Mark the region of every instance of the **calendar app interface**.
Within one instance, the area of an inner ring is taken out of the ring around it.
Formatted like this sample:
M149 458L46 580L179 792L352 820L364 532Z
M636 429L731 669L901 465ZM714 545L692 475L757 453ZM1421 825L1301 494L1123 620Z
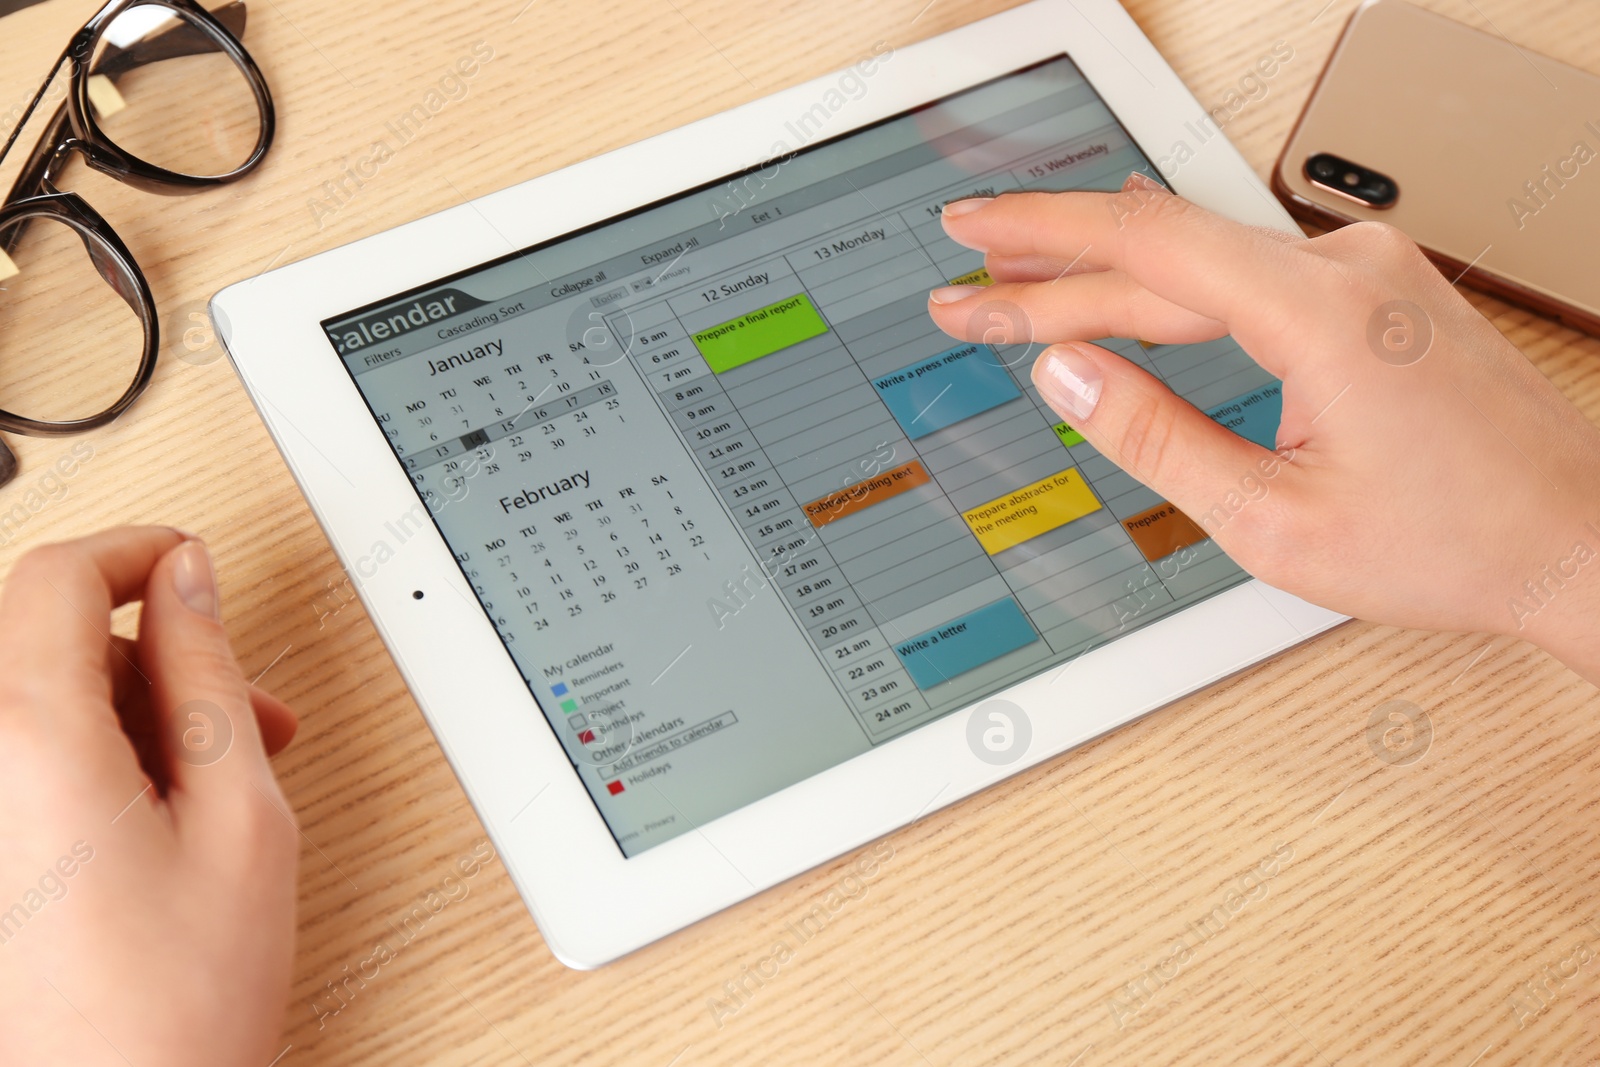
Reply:
M930 288L990 282L981 256L944 236L939 213L949 200L1021 190L1117 190L1129 171L1154 168L1065 55L831 140L828 105L806 111L778 132L788 149L766 165L324 322L323 328L625 855L635 855L1244 580L1197 523L1103 457L1042 401L1028 377L1037 346L959 342L937 330L925 311ZM1281 412L1280 386L1230 339L1179 347L1112 338L1100 342L1149 371L1225 427L1271 449ZM1068 674L1058 688L1063 707L1076 700Z

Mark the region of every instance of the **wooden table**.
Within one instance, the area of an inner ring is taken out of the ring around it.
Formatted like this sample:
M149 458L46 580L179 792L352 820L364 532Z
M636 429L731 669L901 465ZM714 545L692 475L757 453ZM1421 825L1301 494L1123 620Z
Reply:
M499 865L490 866L335 1015L330 991L485 835L221 351L170 343L152 389L126 419L89 437L94 457L0 551L0 571L28 546L121 522L171 523L204 534L217 553L229 629L247 669L301 710L302 734L276 764L304 827L298 959L281 1064L958 1064L1263 1063L1590 1064L1600 1055L1600 700L1593 689L1534 648L1504 638L1420 633L1354 623L896 833L869 885L769 979L747 978L785 930L843 878L847 856L595 973L573 973L554 961ZM855 62L879 39L900 46L1011 5L951 0L754 5L713 0L325 4L304 0L251 0L248 42L272 83L282 120L278 143L261 172L239 185L167 201L86 176L80 182L147 270L173 342L220 286ZM1132 14L1207 106L1220 103L1280 40L1294 56L1226 130L1264 177L1353 3L1134 0ZM1431 6L1569 62L1597 67L1600 20L1559 0L1429 0ZM1600 342L1472 293L1468 296L1592 417L1600 417ZM96 0L52 0L4 19L0 112L23 99ZM378 175L346 197L328 184L482 40L495 57ZM1411 700L1431 720L1431 748L1413 764L1380 760L1368 744L1368 714L1389 699ZM26 470L0 497L2 509L73 442L11 437Z

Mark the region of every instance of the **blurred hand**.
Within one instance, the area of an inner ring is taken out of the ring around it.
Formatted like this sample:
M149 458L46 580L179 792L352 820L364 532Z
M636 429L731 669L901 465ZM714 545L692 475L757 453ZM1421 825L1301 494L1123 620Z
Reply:
M202 544L166 528L123 528L30 552L15 565L0 599L0 807L7 815L0 848L0 1061L6 1064L264 1067L281 1051L280 1032L293 952L297 828L266 759L291 738L297 723L290 709L246 683L223 631L209 555ZM109 636L113 607L142 599L138 642Z
M1021 308L1025 319L1004 340L1056 342L1035 363L1033 379L1047 402L1102 453L1195 519L1237 563L1268 583L1342 613L1402 626L1514 634L1533 640L1600 684L1600 432L1440 275L1408 238L1389 226L1363 222L1311 240L1240 224L1207 212L1137 174L1118 193L1015 193L947 205L943 224L954 241L984 252L994 286L936 289L928 307L937 325L959 339L996 340L985 305L1002 300ZM1258 364L1283 381L1283 414L1275 454L1225 430L1145 371L1087 339L1124 336L1159 343L1199 342L1230 334Z

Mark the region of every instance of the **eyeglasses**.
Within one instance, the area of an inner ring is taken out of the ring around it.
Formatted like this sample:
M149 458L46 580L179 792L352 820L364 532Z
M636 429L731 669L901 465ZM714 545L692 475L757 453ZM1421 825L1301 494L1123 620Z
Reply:
M46 436L74 434L102 427L123 413L150 384L160 344L156 306L144 273L107 221L78 192L58 190L56 182L75 155L95 171L143 190L168 195L191 193L237 180L257 168L275 136L275 111L264 76L240 42L245 26L245 4L236 1L212 13L190 0L111 0L77 32L29 105L0 112L0 166L37 111L41 134L0 208L0 430ZM0 442L0 486L15 474L15 456Z

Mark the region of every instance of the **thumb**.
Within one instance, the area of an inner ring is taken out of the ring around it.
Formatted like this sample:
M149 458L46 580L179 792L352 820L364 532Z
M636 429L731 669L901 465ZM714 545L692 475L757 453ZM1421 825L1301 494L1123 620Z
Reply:
M148 579L141 613L139 643L141 665L151 684L150 702L170 785L168 797L176 817L216 821L215 829L223 834L242 804L269 800L282 807L256 720L249 687L235 659L222 624L216 581L209 553L201 542L189 539L158 560Z
M1069 342L1048 347L1035 362L1031 376L1045 402L1107 458L1169 501L1222 543L1221 523L1208 521L1213 515L1234 513L1218 510L1230 496L1238 496L1240 483L1278 464L1280 457L1222 427L1147 372L1117 354L1089 343Z

